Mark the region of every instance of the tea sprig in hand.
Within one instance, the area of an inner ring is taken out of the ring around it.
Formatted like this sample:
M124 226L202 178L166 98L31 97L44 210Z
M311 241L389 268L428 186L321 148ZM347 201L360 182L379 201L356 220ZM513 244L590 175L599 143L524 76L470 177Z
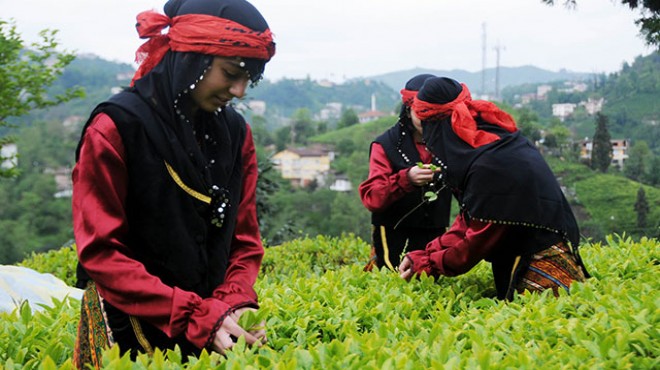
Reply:
M255 331L264 329L265 327L263 326L267 315L264 310L258 310L254 311L250 310L246 310L241 314L239 319L238 324L247 331Z
M421 162L417 162L417 166L420 168L427 168L433 171L434 172L440 168L441 167L439 167L432 163L428 164L425 164Z

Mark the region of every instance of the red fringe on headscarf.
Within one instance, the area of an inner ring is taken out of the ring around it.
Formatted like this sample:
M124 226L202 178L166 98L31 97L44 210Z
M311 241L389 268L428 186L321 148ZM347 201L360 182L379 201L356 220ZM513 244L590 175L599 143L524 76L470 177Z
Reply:
M451 120L452 130L463 140L475 148L499 140L499 136L488 132L477 129L475 117L480 116L485 122L501 127L510 132L514 132L517 130L515 122L509 114L503 111L491 102L480 100L473 101L468 88L465 84L461 84L462 91L455 100L445 104L434 104L420 100L415 96L412 108L416 115L422 120L437 116L444 117L451 115Z
M402 102L405 106L410 107L412 106L415 97L418 91L404 89L400 89L400 93L402 97Z
M131 84L146 74L160 62L168 50L183 52L195 52L212 55L230 57L236 56L261 59L269 61L275 53L275 45L269 28L262 32L255 31L231 20L203 14L187 14L171 18L153 11L146 11L138 14L136 28L140 37L149 39L136 51L136 62L140 64ZM165 34L161 32L169 25L169 31Z

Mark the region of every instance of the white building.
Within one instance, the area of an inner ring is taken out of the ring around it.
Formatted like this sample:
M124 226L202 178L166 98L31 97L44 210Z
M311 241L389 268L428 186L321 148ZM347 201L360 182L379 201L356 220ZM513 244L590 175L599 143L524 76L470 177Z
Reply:
M601 111L605 101L604 98L596 99L590 98L585 102L580 102L580 105L585 107L585 108L588 113L588 114L593 115Z
M629 157L628 153L629 145L629 141L626 139L611 139L612 149L612 154L611 165L621 169L623 168L625 163ZM591 160L593 148L593 141L586 138L582 141L580 153L580 159L588 162Z
M343 107L342 103L336 102L330 102L325 105L319 112L317 119L323 121L327 121L331 119L338 119L341 117L342 107Z
M336 174L334 180L334 181L329 187L330 190L341 192L347 192L352 190L352 185L347 176L343 174Z
M9 169L17 167L18 163L17 155L18 153L17 149L17 145L13 143L9 143L11 144L6 144L0 147L0 167L4 169Z
M545 99L547 93L551 91L552 91L553 87L549 85L540 85L537 87L537 91L536 93L537 99L541 99L539 100Z
M265 114L267 106L266 102L261 100L249 100L247 103L248 108L251 110L254 115L258 115L262 116Z
M563 103L561 104L552 104L552 115L559 118L563 121L566 118L572 115L577 105L573 103Z

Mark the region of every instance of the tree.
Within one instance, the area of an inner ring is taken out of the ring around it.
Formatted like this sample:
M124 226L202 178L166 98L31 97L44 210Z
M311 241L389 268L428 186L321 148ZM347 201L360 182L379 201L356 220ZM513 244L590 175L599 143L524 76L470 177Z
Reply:
M647 173L646 177L646 181L649 185L656 186L660 185L660 156L654 156L651 160L649 171Z
M40 32L41 41L33 43L26 48L23 41L17 32L15 23L0 20L0 127L15 128L7 119L11 117L20 117L35 109L39 109L53 106L83 95L82 88L68 89L59 94L50 95L48 89L62 73L64 68L75 59L75 55L68 53L59 53L54 50L59 46L55 38L57 31L51 30L44 30ZM4 146L15 142L15 137L7 135L0 136L0 149ZM0 177L11 177L17 174L15 169L0 169ZM0 162L11 158L0 158Z
M634 208L637 215L637 226L640 230L640 233L646 228L647 224L647 217L650 211L649 203L648 203L644 189L640 187L637 194L637 199L634 205Z
M266 147L275 143L272 133L268 131L267 125L267 121L263 116L259 115L253 115L250 123L253 137L256 145Z
M648 45L652 46L654 45L660 47L660 0L621 0L621 3L628 6L632 10L639 9L641 13L641 17L634 22L640 27L640 31ZM578 0L564 0L564 5L571 8L576 6ZM544 3L554 5L555 1L553 0L540 0Z
M291 125L292 129L291 134L291 144L306 144L308 138L315 134L315 130L314 123L312 119L311 111L307 108L298 108L293 114L291 118Z
M337 126L338 129L349 127L358 123L359 122L359 118L355 111L353 109L349 108L342 112L340 119Z
M270 225L267 221L271 216L277 210L271 202L271 198L279 189L282 181L281 177L275 168L275 166L270 157L265 154L261 149L257 147L258 178L256 190L256 205L258 221L263 235L267 233Z
M629 157L624 167L624 173L626 177L636 181L641 181L645 179L651 154L651 151L648 145L645 141L641 140L632 145L629 152Z
M554 148L558 149L558 154L561 156L565 147L567 147L569 139L571 136L571 131L562 123L558 120L552 122L546 134L544 144L549 148Z
M537 114L533 111L528 108L523 108L519 110L519 115L516 121L519 129L524 136L534 143L538 142L541 138L541 126L539 123L539 118Z
M612 150L611 137L608 128L608 117L600 113L597 113L596 120L596 127L593 139L593 147L591 157L591 168L599 171L605 173L610 165L612 156Z

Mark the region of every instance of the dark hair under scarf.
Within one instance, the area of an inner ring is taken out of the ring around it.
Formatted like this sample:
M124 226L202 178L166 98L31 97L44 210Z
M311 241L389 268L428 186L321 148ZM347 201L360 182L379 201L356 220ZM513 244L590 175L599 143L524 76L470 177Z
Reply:
M576 248L579 242L579 232L576 220L551 170L536 148L517 131L511 132L504 128L486 121L480 114L475 117L477 130L496 135L497 140L474 148L461 138L452 128L451 116L444 114L438 114L422 120L423 134L427 147L440 162L443 167L443 178L459 201L459 204L467 219L478 219L482 221L502 224L535 228L544 231L552 231L571 243ZM428 79L417 95L417 99L426 99L426 103L435 104L445 104L455 99L463 90L457 82L447 78ZM530 245L523 248L534 248Z

